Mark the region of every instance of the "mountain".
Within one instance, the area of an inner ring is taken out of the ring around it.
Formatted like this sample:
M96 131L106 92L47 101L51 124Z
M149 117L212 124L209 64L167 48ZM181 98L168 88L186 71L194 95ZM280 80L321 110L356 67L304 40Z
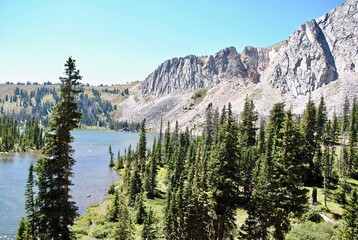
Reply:
M329 110L334 108L339 112L346 94L350 99L357 95L358 84L358 12L356 0L349 0L321 17L305 23L285 40L272 46L264 48L247 47L240 53L233 47L226 48L213 55L205 56L189 56L169 59L161 64L139 85L132 91L137 92L136 97L129 98L122 106L122 119L131 119L138 120L144 117L156 128L161 118L172 121L178 120L181 126L190 126L194 128L203 121L205 107L210 103L220 108L229 102L233 103L237 115L241 111L243 99L247 96L253 99L259 112L265 114L276 101L283 101L297 113L301 113L310 92L316 101L324 94ZM201 89L202 94L198 101L194 96Z
M244 87L251 83L256 84L263 81L268 81L272 87L279 88L282 93L287 93L291 95L305 95L309 92L317 89L338 79L341 73L356 73L356 66L358 62L357 32L358 28L357 0L351 0L319 18L308 22L304 24L286 40L270 47L264 48L247 47L239 54L234 47L226 48L213 55L201 57L191 55L183 58L175 58L165 61L152 73L146 78L142 85L141 91L144 96L163 96L178 91L190 91L202 88L211 88L224 81L232 81L236 87Z
M80 99L80 105L85 116L81 124L92 126L110 126L116 128L119 122L137 123L146 117L148 128L159 129L160 120L173 122L178 121L181 128L188 127L199 132L204 121L205 110L209 104L220 109L230 102L233 106L233 112L239 117L246 97L253 99L257 111L264 117L275 103L282 101L286 102L286 108L292 108L294 113L301 114L310 94L314 101L318 102L322 95L325 97L328 111L341 113L343 102L346 96L351 100L358 95L358 0L347 0L346 2L319 18L306 22L285 40L267 48L245 47L241 53L233 47L228 47L210 56L189 56L169 59L161 64L142 82L137 82L125 85L95 87L84 86L85 93ZM13 114L21 120L36 115L46 123L58 98L56 89L52 91L53 86L15 85L4 84L0 86L0 114Z

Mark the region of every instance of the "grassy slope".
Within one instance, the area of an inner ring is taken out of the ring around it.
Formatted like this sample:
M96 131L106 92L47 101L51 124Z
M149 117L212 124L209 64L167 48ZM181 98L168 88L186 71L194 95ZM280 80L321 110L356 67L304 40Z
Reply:
M75 224L72 229L76 235L76 239L80 239L89 240L98 238L98 232L104 231L105 233L106 230L111 231L115 224L106 221L106 214L107 210L111 203L113 199L113 195L107 195L107 197L100 203L90 206L87 210L87 215L78 217ZM154 216L158 221L157 226L159 227L163 225L164 214L163 209L165 205L165 200L164 196L166 191L166 185L164 184L166 175L166 169L160 168L157 175L158 189L161 193L162 197L151 200L147 199L146 204L147 208L151 208L154 212ZM134 235L135 239L141 239L142 226L135 224L134 227ZM117 186L119 186L123 183L120 179ZM134 212L130 211L133 218ZM118 172L121 174L124 172L122 170ZM93 237L97 235L97 238Z

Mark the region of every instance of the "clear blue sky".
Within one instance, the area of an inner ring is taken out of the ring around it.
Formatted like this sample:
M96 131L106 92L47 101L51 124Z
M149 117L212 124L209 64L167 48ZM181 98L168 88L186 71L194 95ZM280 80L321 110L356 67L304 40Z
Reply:
M239 52L246 46L265 47L276 43L285 39L303 23L320 16L344 2L344 0L208 0L139 0L135 1L105 0L0 0L0 82L11 81L15 83L30 81L42 82L46 81L57 82L64 70L65 60L70 56L77 60L77 65L84 77L83 82L93 85L122 83L144 79L149 74L161 63L169 58L185 56L190 54L201 55L213 54L226 47L235 46Z

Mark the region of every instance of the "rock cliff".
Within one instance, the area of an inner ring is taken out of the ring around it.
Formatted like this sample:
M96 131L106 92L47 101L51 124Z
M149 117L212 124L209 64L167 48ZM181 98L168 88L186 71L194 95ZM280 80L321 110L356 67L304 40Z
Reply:
M174 58L166 61L147 77L140 87L141 94L145 97L153 96L157 97L166 95L176 92L190 92L197 89L204 88L210 89L224 81L228 81L237 88L246 87L251 84L257 84L261 82L267 82L274 88L279 89L280 93L295 96L304 95L332 82L338 79L341 74L356 74L358 70L358 17L357 0L349 0L318 19L310 21L304 24L286 40L270 47L264 48L247 47L239 54L234 47L226 48L213 55L199 57L191 55L186 57Z

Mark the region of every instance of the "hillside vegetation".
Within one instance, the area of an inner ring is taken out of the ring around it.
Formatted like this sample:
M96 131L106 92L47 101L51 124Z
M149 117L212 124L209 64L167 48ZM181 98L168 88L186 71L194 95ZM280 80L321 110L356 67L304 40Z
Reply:
M45 127L49 126L49 120L52 116L54 107L61 99L59 92L60 85L48 83L43 85L35 84L29 84L25 85L20 83L16 84L9 83L5 84L0 84L0 115L7 115L17 120L20 125L26 121L35 117ZM99 86L95 87L91 86L81 85L78 88L84 91L78 96L78 107L83 116L81 120L81 126L86 127L90 126L116 129L116 130L131 126L131 122L121 122L116 121L120 112L118 105L131 94L129 88L136 84L129 84L125 85L105 86Z
M202 136L192 136L189 130L180 133L177 122L172 132L169 123L163 135L161 130L158 139L149 150L146 145L146 121L142 121L138 146L134 151L129 147L124 155L119 156L115 165L122 175L122 181L110 187L109 196L103 203L89 208L88 215L78 218L72 230L78 239L326 239L355 239L357 235L357 214L358 199L357 195L358 113L358 103L346 101L342 107L344 114L339 117L334 113L329 119L323 96L317 107L311 99L307 103L303 116L294 116L290 110L286 110L284 102L278 103L271 109L268 121L258 119L258 114L252 101L247 98L239 121L233 116L230 103L220 111L209 105L206 111L206 122Z

